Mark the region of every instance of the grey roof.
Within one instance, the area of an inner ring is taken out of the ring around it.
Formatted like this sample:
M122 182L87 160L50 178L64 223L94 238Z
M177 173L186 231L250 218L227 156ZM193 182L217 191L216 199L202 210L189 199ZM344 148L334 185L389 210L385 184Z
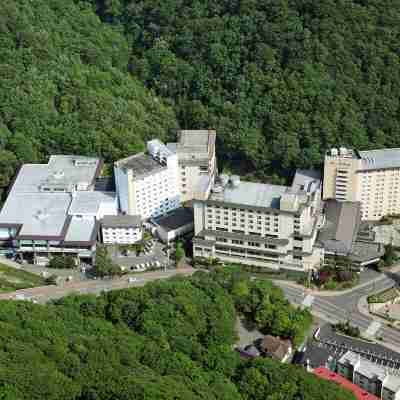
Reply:
M123 215L111 216L107 215L103 217L101 222L103 227L111 227L115 228L120 227L136 227L141 225L141 217L138 215Z
M48 164L24 164L21 168L15 181L12 187L13 191L28 193L33 192L39 192L42 185L59 185L64 187L70 192L78 183L94 184L95 180L99 174L101 163L99 158L65 155L55 155L50 157Z
M399 168L400 166L400 148L393 148L391 149L383 149L363 151L358 152L362 160L361 170L374 170L378 169Z
M124 168L132 170L134 177L142 177L147 176L167 168L155 160L149 155L142 153L138 154L134 155L118 161L114 163L117 167Z
M70 222L69 227L64 239L65 242L90 242L96 238L93 237L96 226L96 222L94 218L88 219L84 219L72 218Z
M78 191L72 194L76 185L83 183L91 187L100 172L101 163L99 159L90 157L57 155L50 157L48 164L27 164L22 166L0 213L0 226L14 226L18 228L17 239L31 239L66 240L76 242L87 242L92 240L95 224L95 219L89 220L71 218L68 212L77 213L84 210L96 214L101 202L106 197L102 192ZM60 185L68 192L44 192L39 189L43 184ZM89 197L93 200L88 202Z
M353 365L360 363L356 371L357 372L370 379L377 377L383 381L386 375L385 368L359 356L359 355L353 352L348 351L339 359L339 363L344 364L348 362Z
M310 368L317 368L326 365L331 356L328 350L324 348L317 343L316 343L311 340L309 340L306 345L302 350L303 351L298 351L294 354L293 361L294 364L299 364L307 367L307 361L308 361Z
M61 236L66 221L68 208L71 200L70 194L64 193L55 193L51 194L45 193L18 193L11 191L0 213L0 224L22 225L18 235L29 236L37 235L42 236L52 236L57 237Z
M292 183L292 190L299 192L300 191L310 192L314 192L315 190L320 188L321 184L321 172L317 170L305 170L297 169Z
M352 246L350 257L351 259L356 262L362 263L378 259L383 256L385 252L384 245L380 243L357 241Z
M168 143L167 146L170 150L178 154L179 158L179 162L184 164L198 162L203 162L208 160L215 152L215 148L216 132L213 130L182 130L178 132L178 143Z
M351 250L357 234L360 222L360 203L356 202L340 202L332 199L325 202L325 221L324 226L320 229L317 241L322 244L327 252L337 253L345 255L349 254Z
M215 141L216 133L214 130L181 130L179 133L179 143L178 147L184 146L185 147L201 147L207 151L208 146L212 145Z
M185 207L181 207L172 211L168 214L154 219L154 222L168 232L182 227L194 223L193 215L193 211L189 208Z
M400 377L398 376L393 375L389 375L384 382L383 387L388 389L395 393L397 393L400 389Z
M240 181L239 186L226 185L222 194L222 200L218 194L211 194L209 200L221 201L227 203L246 206L279 209L280 197L286 192L287 188L286 186L282 186Z
M116 204L116 194L113 192L87 191L83 191L81 192L75 192L74 197L71 203L68 214L72 215L77 214L82 214L96 216L102 203L107 203Z

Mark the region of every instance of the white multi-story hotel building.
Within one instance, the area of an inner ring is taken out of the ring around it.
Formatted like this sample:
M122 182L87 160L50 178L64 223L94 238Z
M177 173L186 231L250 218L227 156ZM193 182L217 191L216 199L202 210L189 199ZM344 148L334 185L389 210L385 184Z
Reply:
M278 269L288 269L302 271L318 267L323 259L323 249L315 245L318 230L321 223L321 181L318 173L311 171L297 171L291 187L264 184L240 181L239 177L220 176L219 181L213 188L209 198L203 201L194 201L195 238L193 239L194 257L216 257L224 261Z
M118 201L115 193L95 190L95 183L100 174L102 162L97 158L65 155L52 155L47 164L26 164L22 166L11 188L7 199L0 212L0 241L2 253L16 252L18 257L31 260L36 263L45 263L54 254L68 254L87 261L91 260L95 250L99 228L99 221L106 215L116 215L118 211Z
M115 216L104 216L101 222L101 227L102 237L103 243L108 244L133 244L141 240L142 240L143 234L141 219L139 216L121 215Z
M360 151L343 148L334 149L328 151L325 157L323 195L323 199L335 199L341 201L356 201L361 202L361 216L363 220L380 220L384 215L400 214L400 149L388 149L365 151Z
M178 143L168 143L167 147L178 156L179 168L179 186L181 193L181 200L184 202L194 199L204 200L208 197L212 186L214 182L217 170L215 150L216 132L213 130L183 130L178 133Z
M160 216L180 206L180 201L178 159L177 155L170 150L159 140L155 139L147 143L148 154L140 153L115 162L114 167L116 185L121 211L126 214L131 215L137 215L144 219Z

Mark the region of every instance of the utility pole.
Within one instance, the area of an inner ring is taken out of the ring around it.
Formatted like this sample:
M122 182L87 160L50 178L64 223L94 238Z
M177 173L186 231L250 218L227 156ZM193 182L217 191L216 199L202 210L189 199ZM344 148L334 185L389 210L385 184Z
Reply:
M168 259L167 263L164 268L164 272L168 271L167 270L167 265L169 265L170 261L170 250L169 239L167 239L167 259Z

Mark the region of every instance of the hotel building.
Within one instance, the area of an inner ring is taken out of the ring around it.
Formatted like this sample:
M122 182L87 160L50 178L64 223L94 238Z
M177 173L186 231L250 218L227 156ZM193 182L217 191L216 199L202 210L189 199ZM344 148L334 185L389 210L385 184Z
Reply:
M179 168L179 187L182 195L181 200L184 202L194 199L204 200L208 197L212 186L214 182L217 170L215 150L216 132L213 130L183 130L178 133L178 143L168 143L167 147L178 156Z
M400 214L400 149L386 149L366 151L360 151L343 148L328 150L325 157L324 170L323 199L335 199L339 201L357 201L361 203L361 220L380 220L384 215Z
M21 258L26 258L36 263L46 263L51 255L58 254L66 254L73 255L80 259L91 261L94 254L99 228L99 221L106 215L116 215L118 210L118 201L115 193L109 192L95 191L95 184L101 169L101 161L96 158L77 156L54 155L50 157L48 164L26 164L22 166L11 188L6 201L0 213L0 232L1 254L15 253Z
M159 140L155 139L147 143L147 154L140 153L115 162L114 167L116 185L120 206L122 213L134 216L139 216L144 220L166 214L180 206L179 175L177 155L170 150Z
M279 269L303 271L318 267L323 259L323 249L315 245L318 230L322 222L321 209L321 181L318 173L314 171L297 171L291 187L264 184L240 181L240 177L222 175L214 186L208 198L202 201L194 201L195 236L193 240L193 252L195 257L217 257L223 261Z
M101 221L102 240L104 244L133 244L143 239L143 235L142 222L140 216L120 215L112 216L107 214Z

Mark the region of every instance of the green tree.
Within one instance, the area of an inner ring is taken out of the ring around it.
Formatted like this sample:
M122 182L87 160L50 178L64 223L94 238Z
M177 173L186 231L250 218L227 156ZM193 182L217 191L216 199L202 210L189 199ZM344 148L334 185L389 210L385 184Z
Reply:
M176 244L175 257L176 263L179 264L185 257L185 253L184 248L182 242L178 241Z
M118 265L114 263L111 257L108 253L107 247L103 245L98 244L96 249L95 262L94 271L95 275L102 278L108 276L113 277L122 274L122 270Z
M76 268L77 264L76 258L74 256L66 255L56 255L52 257L51 257L49 262L48 265L49 268L60 269L71 269Z

